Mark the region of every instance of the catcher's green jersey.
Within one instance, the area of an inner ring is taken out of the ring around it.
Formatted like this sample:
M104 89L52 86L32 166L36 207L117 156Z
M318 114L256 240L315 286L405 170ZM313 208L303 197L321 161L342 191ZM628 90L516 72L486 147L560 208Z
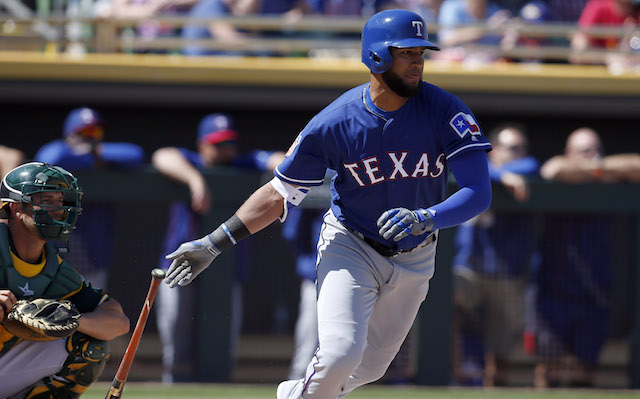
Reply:
M29 298L69 299L78 309L82 313L91 311L110 297L103 289L94 289L70 264L59 257L52 243L47 243L41 260L38 264L32 264L25 262L18 257L11 248L9 232L6 224L0 222L0 289L10 289L18 299ZM17 344L20 340L0 325L0 356Z

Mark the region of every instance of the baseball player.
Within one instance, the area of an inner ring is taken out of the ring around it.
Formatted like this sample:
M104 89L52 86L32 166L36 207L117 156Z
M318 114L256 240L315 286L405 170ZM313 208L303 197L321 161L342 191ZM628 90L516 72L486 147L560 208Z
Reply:
M165 253L172 250L183 241L197 238L200 227L198 222L200 214L206 214L210 210L213 196L204 178L203 171L222 166L230 166L241 169L270 172L284 159L284 153L280 151L255 150L244 153L238 153L238 135L233 117L222 113L211 113L203 117L198 124L197 139L197 151L175 147L164 147L156 150L152 156L152 164L164 175L188 187L191 195L191 203L179 202L171 205L168 225L163 246ZM197 348L183 337L194 335L195 306L197 286L178 291L169 289L166 285L159 288L157 301L158 305L157 320L159 332L163 347L163 370L162 381L167 384L192 381ZM232 292L233 311L230 356L235 361L235 348L241 328L242 298L242 282L247 280L249 273L248 262L238 262ZM161 257L160 266L167 270L171 262Z
M0 225L0 322L4 321L19 299L45 298L70 300L82 315L75 333L68 338L49 341L22 340L0 325L0 398L77 398L100 376L109 357L109 341L129 331L129 321L120 304L103 290L95 288L67 262L61 259L51 240L68 240L81 209L80 201L82 194L75 177L62 168L38 162L32 162L17 167L4 176L0 185L1 206L0 219L5 219Z
M173 260L166 282L171 286L187 285L223 251L278 219L286 220L288 207L299 205L311 187L322 184L327 167L337 172L331 183L332 203L325 216L317 248L317 307L319 345L303 379L283 381L277 388L277 398L315 398L332 399L344 397L357 387L381 379L402 344L428 291L430 279L433 275L438 230L459 224L487 209L492 199L486 152L491 148L469 108L453 95L422 80L425 50L439 50L427 37L424 19L408 10L393 9L377 13L368 20L362 31L362 60L371 72L370 82L349 90L313 118L295 140L281 164L274 170L275 178L257 190L233 216L208 235L182 245L167 257ZM445 199L449 169L453 172L461 189Z
M113 170L128 170L141 166L145 160L144 150L137 144L126 142L104 142L105 130L105 120L97 110L86 107L79 107L70 111L64 121L62 138L51 141L41 146L34 157L35 161L57 165L73 173L80 170L89 170L102 168ZM97 201L83 212L83 217L79 219L69 253L64 255L66 260L77 267L80 272L91 281L94 286L106 288L110 269L114 261L115 245L115 210L113 205Z

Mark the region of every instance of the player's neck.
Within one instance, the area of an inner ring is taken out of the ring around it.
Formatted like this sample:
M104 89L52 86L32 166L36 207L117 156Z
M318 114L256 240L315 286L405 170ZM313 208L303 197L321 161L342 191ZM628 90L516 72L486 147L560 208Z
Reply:
M371 99L376 106L382 110L391 112L400 109L408 100L408 98L400 96L390 89L382 79L381 74L371 74L371 82L369 90Z
M16 255L21 259L26 262L34 264L40 261L46 241L39 238L34 238L30 231L14 224L10 224L9 227L13 244L16 251Z

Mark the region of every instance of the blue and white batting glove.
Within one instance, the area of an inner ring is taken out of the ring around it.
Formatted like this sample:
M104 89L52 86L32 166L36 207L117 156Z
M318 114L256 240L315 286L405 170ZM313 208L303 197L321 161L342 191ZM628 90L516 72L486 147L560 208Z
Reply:
M432 215L426 209L417 209L413 211L406 208L394 208L384 212L377 221L377 226L380 228L379 233L383 238L387 240L391 238L396 242L406 237L410 234L418 236L425 234L433 229L434 223Z
M211 264L212 262L221 252L212 242L208 235L199 239L181 244L178 249L170 254L166 255L166 259L173 260L167 272L165 282L174 288L177 285L186 286Z

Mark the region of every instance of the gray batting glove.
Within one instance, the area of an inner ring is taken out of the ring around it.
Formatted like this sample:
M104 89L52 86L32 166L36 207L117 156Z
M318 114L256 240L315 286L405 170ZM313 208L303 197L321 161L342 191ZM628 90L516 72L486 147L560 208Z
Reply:
M208 236L199 239L181 244L178 249L170 254L166 255L166 259L173 260L167 272L165 282L174 288L177 285L186 286L211 264L212 262L221 252L212 242Z
M380 228L379 233L383 238L387 240L391 238L396 242L406 237L410 234L418 236L422 235L432 230L434 226L434 222L430 213L424 209L418 209L413 211L406 208L394 208L384 212L377 221L377 226Z

